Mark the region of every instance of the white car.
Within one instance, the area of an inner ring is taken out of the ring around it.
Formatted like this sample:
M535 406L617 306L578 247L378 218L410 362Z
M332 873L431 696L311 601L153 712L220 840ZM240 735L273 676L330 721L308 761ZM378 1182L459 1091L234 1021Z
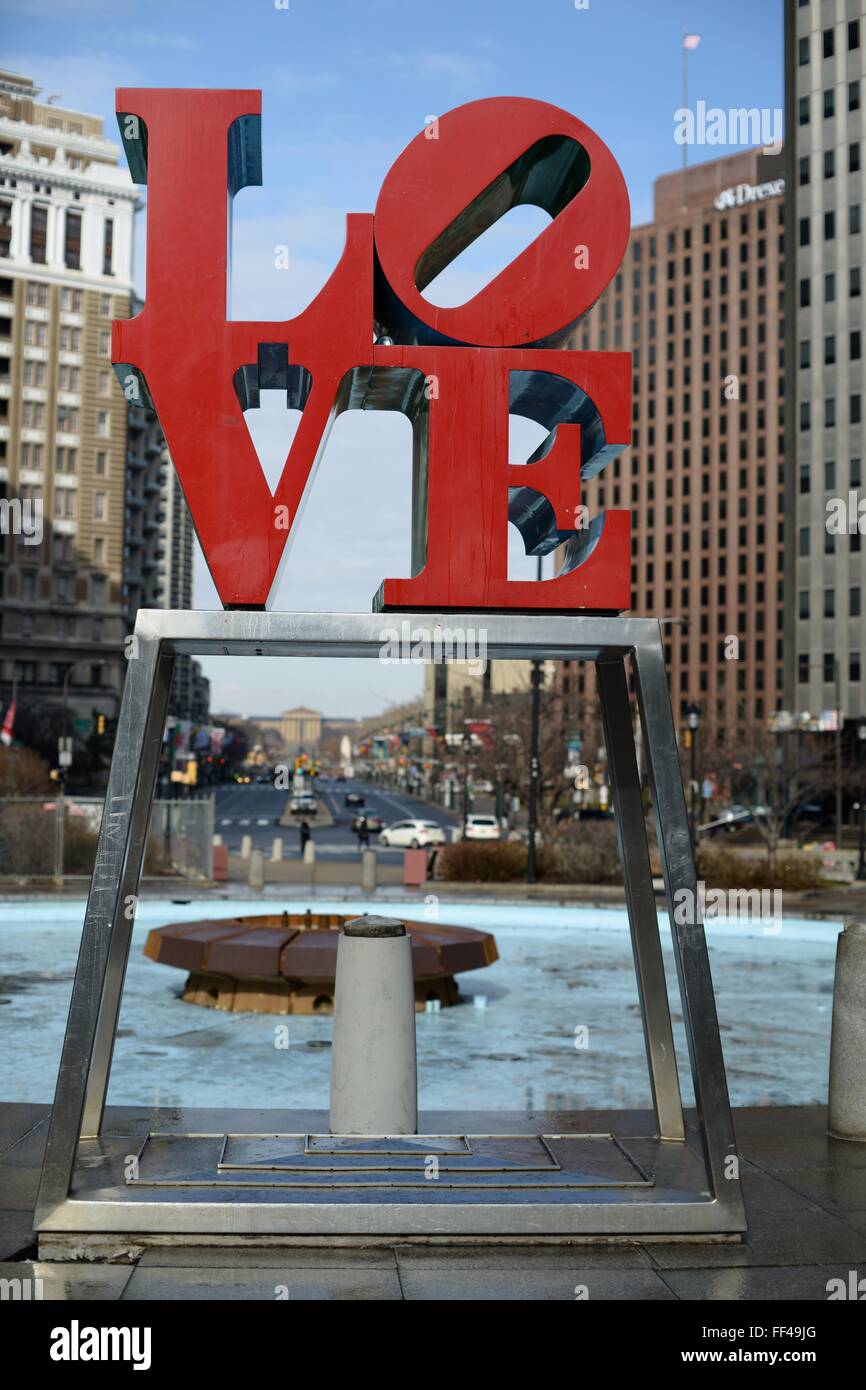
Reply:
M441 845L445 843L445 835L442 827L433 822L420 819L406 819L388 826L380 833L379 842L384 846L407 848L420 848L432 845Z
M466 819L464 838L468 840L499 840L501 836L501 825L494 815L469 815Z

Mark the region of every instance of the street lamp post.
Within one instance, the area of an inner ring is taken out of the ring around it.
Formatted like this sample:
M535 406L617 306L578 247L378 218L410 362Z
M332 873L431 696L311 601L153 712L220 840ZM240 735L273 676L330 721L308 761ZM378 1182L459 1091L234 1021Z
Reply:
M540 771L539 743L541 669L541 664L537 659L532 662L531 679L531 733L528 828L527 882L533 883L537 882L537 865L536 848Z
M695 848L697 835L696 818L697 764L697 732L700 720L700 706L696 703L691 703L687 709L687 723L691 733L690 804L690 827L692 844Z
M859 814L859 847L858 864L856 876L857 881L866 881L866 808L863 803L866 796L863 773L864 761L864 754L866 754L866 720L861 719L858 724L857 731L859 755L860 783Z
M469 757L472 745L472 741L470 733L465 733L463 737L462 746L464 757L463 782L463 803L462 838L466 838L467 825L469 810L469 794L468 790L469 770Z

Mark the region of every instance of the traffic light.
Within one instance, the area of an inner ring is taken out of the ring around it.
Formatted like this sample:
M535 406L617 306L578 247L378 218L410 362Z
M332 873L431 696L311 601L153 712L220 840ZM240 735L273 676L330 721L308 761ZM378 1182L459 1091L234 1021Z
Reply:
M693 736L692 731L689 727L683 730L683 747L687 750L691 749Z
M97 719L97 735L101 737L104 735L105 731L106 720L104 714L98 714Z

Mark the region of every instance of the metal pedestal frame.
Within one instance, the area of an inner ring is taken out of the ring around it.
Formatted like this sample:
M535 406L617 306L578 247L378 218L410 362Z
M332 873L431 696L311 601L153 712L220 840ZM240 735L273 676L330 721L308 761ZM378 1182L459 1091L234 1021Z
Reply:
M142 610L135 626L135 654L129 664L39 1188L35 1226L41 1233L63 1231L240 1234L615 1234L622 1235L738 1233L746 1228L704 927L675 921L674 894L687 889L697 903L697 885L659 626L655 620L611 617L456 613L337 614ZM491 1200L424 1190L385 1195L307 1199L299 1192L253 1196L223 1187L168 1197L157 1186L148 1193L85 1181L76 1165L79 1144L107 1161L110 1136L100 1134L141 870L175 655L313 656L376 657L396 621L430 633L442 629L486 633L488 658L584 659L596 665L655 1117L654 1148L655 1177L649 1192L576 1184L554 1195ZM627 661L633 665L695 1094L697 1125L691 1132L684 1121L643 813L627 680ZM683 1154L699 1160L700 1179L684 1178Z

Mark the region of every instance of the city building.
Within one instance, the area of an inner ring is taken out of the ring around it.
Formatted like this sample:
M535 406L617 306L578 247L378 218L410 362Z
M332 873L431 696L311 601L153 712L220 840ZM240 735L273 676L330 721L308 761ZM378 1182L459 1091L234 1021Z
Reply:
M750 150L660 177L654 184L654 221L634 228L621 268L576 335L575 347L599 351L631 351L633 362L633 430L631 446L582 490L591 517L608 507L630 509L632 516L632 613L662 620L674 715L682 725L689 704L699 703L705 733L718 739L764 721L782 700L784 450L783 419L784 168L782 154ZM557 680L564 699L563 720L569 734L580 731L585 718L598 718L591 667L565 662Z
M40 91L29 78L0 71L0 553L0 699L16 696L18 713L67 702L71 717L89 718L94 709L111 717L117 710L123 674L124 599L123 590L127 423L126 402L111 368L111 321L129 316L132 285L132 235L136 190L119 159L119 146L105 139L100 118L39 100Z
M274 746L280 748L285 754L295 754L301 750L310 753L316 752L321 744L323 719L320 712L304 707L297 707L283 712L278 716L248 716L246 721L255 726L274 740Z
M424 667L423 719L428 730L435 730L439 736L462 731L464 721L479 716L495 696L526 693L530 690L531 662L526 660L506 659L483 661L480 656L477 661L447 661L427 662Z
M863 492L864 442L863 414L866 385L863 345L864 246L863 217L866 189L863 101L866 96L866 22L860 0L785 0L785 32L788 244L791 267L786 328L788 479L786 509L785 709L801 714L840 709L845 719L866 715L866 550L858 509Z
M124 546L124 607L127 630L132 632L138 608L191 609L195 535L192 520L158 419L150 404L128 404L127 483ZM200 664L184 654L176 657L169 707L170 716L200 722L207 721L209 684L202 675ZM140 312L141 301L133 300L132 313Z

